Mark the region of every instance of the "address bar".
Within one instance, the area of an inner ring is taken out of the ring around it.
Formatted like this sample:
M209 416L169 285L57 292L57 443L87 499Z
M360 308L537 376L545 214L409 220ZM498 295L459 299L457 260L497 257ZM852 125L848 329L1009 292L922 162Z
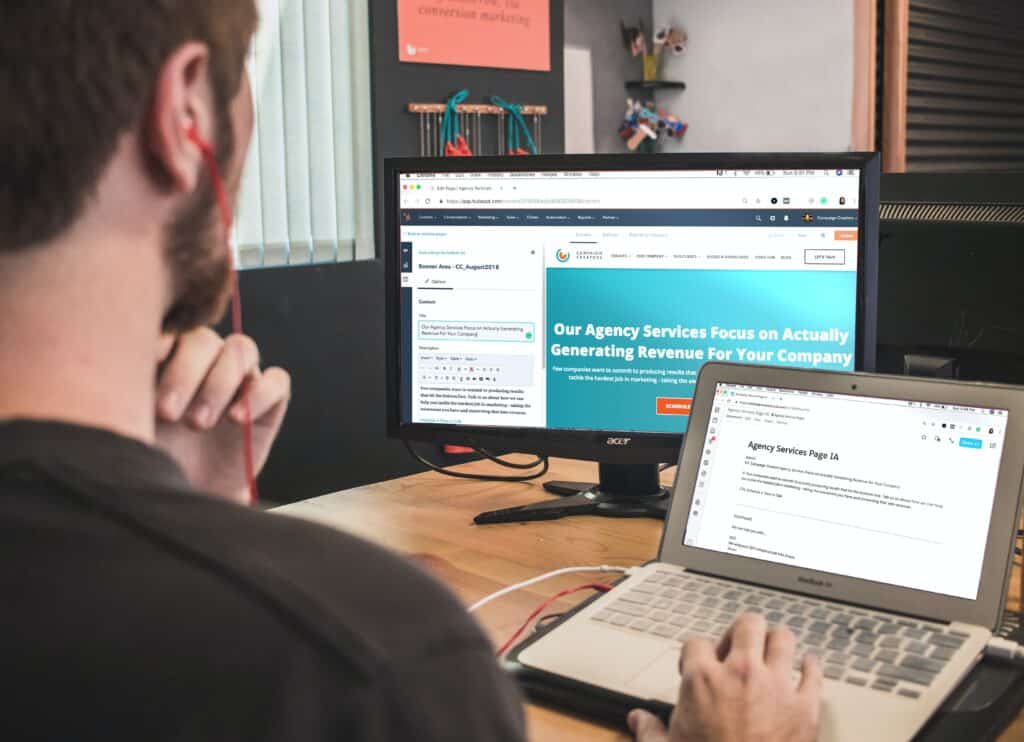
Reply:
M601 199L589 199L569 197L561 198L496 198L492 199L484 198L449 198L444 199L445 205L473 206L528 205L598 205L602 203Z

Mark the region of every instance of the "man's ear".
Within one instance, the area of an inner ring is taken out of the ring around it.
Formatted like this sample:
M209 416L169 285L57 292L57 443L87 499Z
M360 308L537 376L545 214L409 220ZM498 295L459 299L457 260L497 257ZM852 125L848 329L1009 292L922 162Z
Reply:
M215 120L212 89L209 78L209 49L204 43L190 42L177 48L164 64L157 79L144 130L145 146L156 165L164 171L172 187L177 191L185 193L194 191L198 184L203 165L201 152L188 136L188 130L193 125L204 140L213 142Z

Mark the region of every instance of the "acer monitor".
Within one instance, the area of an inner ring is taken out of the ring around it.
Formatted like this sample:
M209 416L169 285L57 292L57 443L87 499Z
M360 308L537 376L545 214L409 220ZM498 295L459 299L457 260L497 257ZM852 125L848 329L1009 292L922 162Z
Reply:
M675 462L686 430L695 381L702 363L717 360L836 370L875 370L879 161L876 154L774 154L491 157L387 160L383 174L387 310L388 432L394 438L598 461L601 481L575 496L493 514L479 522L545 519L579 511L620 516L664 515L669 495L660 485L659 464Z

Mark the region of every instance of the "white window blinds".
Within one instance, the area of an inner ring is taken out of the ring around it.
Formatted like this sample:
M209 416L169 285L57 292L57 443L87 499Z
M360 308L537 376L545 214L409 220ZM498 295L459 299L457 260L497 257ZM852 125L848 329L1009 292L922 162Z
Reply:
M248 60L254 90L255 128L242 181L234 236L240 267L251 268L369 259L374 258L370 121L369 44L367 0L259 0L261 23Z

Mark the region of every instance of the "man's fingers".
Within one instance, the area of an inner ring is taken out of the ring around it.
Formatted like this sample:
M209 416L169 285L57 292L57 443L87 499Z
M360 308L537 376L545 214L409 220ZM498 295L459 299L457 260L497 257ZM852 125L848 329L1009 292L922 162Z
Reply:
M766 664L776 670L782 672L788 677L791 672L796 643L793 633L786 628L770 630L767 635L764 656Z
M268 368L258 377L254 377L250 383L247 400L251 417L254 423L264 422L272 425L277 423L277 418L283 418L291 393L291 379L289 374L281 368ZM230 409L229 414L236 423L244 422L246 415L245 405L239 400L234 403ZM269 415L271 419L264 421L263 418Z
M217 334L208 328L200 328L178 337L174 354L167 363L159 379L157 391L157 408L160 419L169 423L176 423L190 407L195 396L220 352L223 342Z
M681 675L691 674L703 670L707 671L718 663L714 647L710 641L702 637L694 637L687 640L684 644L681 651L679 667Z
M767 624L762 615L746 613L740 616L735 622L723 638L718 650L718 656L725 659L763 662L767 632Z
M669 738L667 730L659 718L646 711L638 709L631 712L627 718L627 723L637 742L668 742Z
M259 364L259 354L257 346L252 339L242 335L232 335L225 340L218 355L191 403L188 413L190 423L197 428L206 429L213 427L218 423L226 408L235 400L243 385L250 376L258 376Z
M797 690L800 695L811 697L816 703L820 698L824 684L824 679L820 661L813 655L808 654L803 659L801 668L802 672L802 678Z

